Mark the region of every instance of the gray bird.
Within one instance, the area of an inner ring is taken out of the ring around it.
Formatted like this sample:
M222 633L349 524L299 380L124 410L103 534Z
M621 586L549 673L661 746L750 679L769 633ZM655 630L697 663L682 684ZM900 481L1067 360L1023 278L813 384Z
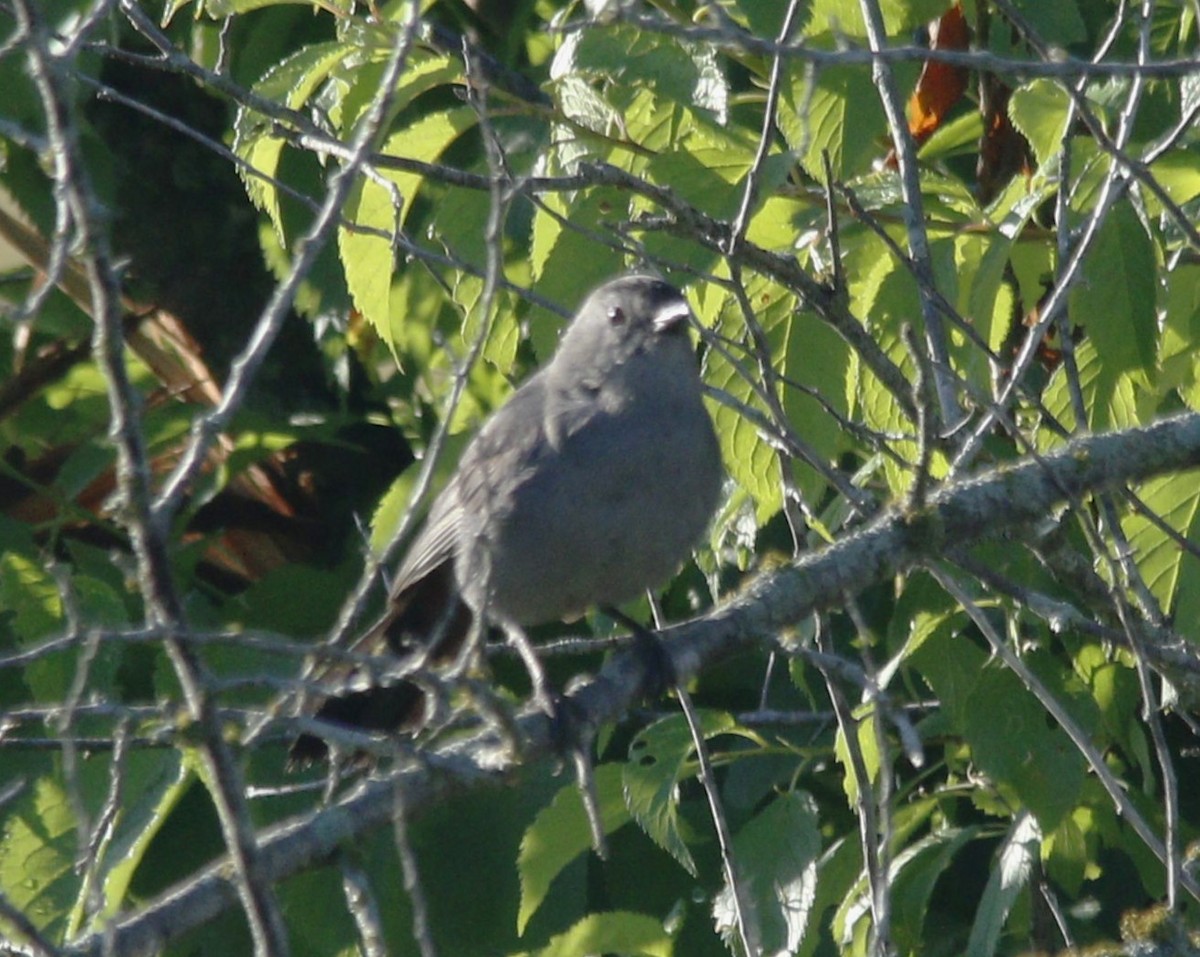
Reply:
M469 445L397 571L383 618L355 643L362 652L405 654L430 645L433 660L453 657L469 633L475 616L504 629L573 618L593 606L617 606L670 579L702 536L718 504L724 473L713 425L701 401L701 382L688 330L689 308L679 290L649 275L630 275L607 282L588 295L550 362L526 382L485 423ZM329 668L326 675L355 690L323 700L316 715L363 729L386 730L413 725L421 711L421 693L406 681L386 687L361 687L364 678ZM316 736L304 735L293 745L292 758L302 763L324 754L325 746Z

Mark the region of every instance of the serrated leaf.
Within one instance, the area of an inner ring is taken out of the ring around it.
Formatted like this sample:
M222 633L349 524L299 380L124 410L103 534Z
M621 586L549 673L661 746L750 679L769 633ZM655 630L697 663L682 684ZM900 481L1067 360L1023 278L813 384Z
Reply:
M751 220L747 230L747 238L755 244L771 250L793 250L811 231L823 229L824 206L820 201L808 196L783 196L775 195L766 197Z
M1038 860L1041 834L1034 816L1022 812L1012 824L1000 853L999 866L990 871L988 881L976 912L967 948L967 957L993 957L1005 922L1019 896L1026 891Z
M117 913L125 899L131 881L149 845L185 793L193 778L190 768L177 751L145 751L132 753L122 768L124 793L129 795L123 803L114 825L97 851L98 871L104 906L93 912L91 901L79 900L72 918L70 936L79 934L85 913L94 923L91 929L97 930Z
M623 957L671 957L674 942L664 929L661 919L626 911L589 914L564 933L553 938L546 947L528 953L522 957L578 957L582 954L611 954Z
M843 769L842 782L850 808L854 808L859 798L859 789L865 783L869 789L877 779L882 757L879 750L879 741L875 726L874 706L869 704L856 707L853 713L856 723L856 746L863 763L868 780L864 782L859 781L843 728L839 725L835 738L834 755Z
M233 151L251 168L237 167L248 195L253 203L268 215L281 242L285 242L278 189L275 179L285 144L283 139L272 135L271 120L244 106L239 109L234 125ZM341 62L351 52L344 44L329 42L305 47L277 64L254 85L253 92L259 96L282 104L292 109L300 109Z
M1150 166L1150 173L1175 203L1181 205L1188 203L1200 194L1200 154L1193 150L1176 150L1164 154ZM1145 194L1148 208L1159 209L1160 205L1147 190Z
M366 30L361 42L375 50L378 58L363 64L356 64L344 71L348 76L339 76L340 82L327 87L328 96L320 106L339 127L345 138L352 136L359 121L376 97L386 66L386 54L394 40L390 26L377 25ZM394 117L425 93L460 80L462 75L461 62L447 55L428 52L418 47L410 52L404 71L397 81L390 103L390 119Z
M938 626L925 631L924 643L912 652L911 660L934 690L949 724L970 745L972 763L989 778L1009 809L1027 807L1045 830L1051 830L1079 802L1086 771L1084 760L1060 727L1046 724L1045 712L1014 674L986 666L984 653L958 638L958 629L930 621ZM1091 696L1062 687L1060 698L1068 701L1077 721L1087 730L1099 727L1099 715ZM1032 666L1037 667L1037 657L1030 656Z
M963 828L945 828L911 843L892 860L887 879L891 893L895 940L903 952L918 953L922 951L921 930L929 910L929 902L934 886L952 862L955 854L981 833L978 827ZM843 945L851 944L871 912L871 890L864 874L859 880L853 892L846 896L833 921L834 933Z
M659 154L648 161L644 171L651 181L669 187L685 201L714 217L727 219L735 213L741 200L742 191L736 181L750 167L750 157L714 148L697 150L681 149Z
M811 29L826 31L842 36L865 37L866 33L861 4L856 0L813 0L811 16ZM948 5L947 0L881 0L878 6L883 19L885 32L890 36L906 33L944 13Z
M713 50L708 47L641 30L631 25L615 24L577 32L571 42L563 44L555 58L551 71L552 78L557 79L574 74L583 77L599 77L628 89L649 90L676 103L711 111L718 118L724 118L728 107L728 87Z
M345 272L347 285L356 306L385 342L391 344L394 339L391 326L390 295L394 263L392 245L386 238L371 233L380 231L390 234L401 228L416 193L425 181L420 174L387 170L382 175L395 185L395 194L374 180L360 179L344 207L344 216L351 224L369 232L342 226L338 232L339 253ZM389 138L382 149L383 154L424 162L435 161L454 140L477 121L475 114L467 107L427 115Z
M1069 434L1085 428L1091 431L1103 431L1138 424L1138 416L1135 388L1131 376L1113 370L1101 360L1094 344L1086 338L1075 346L1075 355L1087 419L1086 423L1077 423L1065 368L1060 366L1054 373L1044 393L1044 401L1048 410L1063 426ZM1046 451L1060 446L1064 441L1054 430L1042 429L1037 432L1039 450Z
M825 176L822 152L828 150L833 176L839 180L846 180L869 170L873 162L883 151L877 138L885 126L884 115L869 72L858 68L842 67L825 68L814 75L797 63L792 68L779 100L777 122L790 148L797 153L800 161L809 175L823 183ZM814 39L815 45L833 47L830 37Z
M778 454L750 418L723 403L710 406L725 463L733 479L754 499L757 523L761 526L782 507L782 484L778 478ZM706 358L705 378L711 385L726 392L738 401L751 405L765 414L765 410L753 392L752 385L735 364L719 351L711 351ZM734 340L743 338L744 323L736 307L723 298L711 301L723 303L717 328L719 332ZM776 305L782 301L784 310L794 307L794 298L777 289ZM768 305L758 297L755 302L762 314L771 310Z
M1190 560L1186 550L1163 528L1171 529L1182 539L1193 542L1200 538L1197 517L1200 512L1200 472L1193 470L1160 476L1145 483L1137 489L1137 495L1154 519L1139 511L1130 514L1121 522L1143 578L1161 605L1187 634L1196 637L1195 615L1200 609L1200 597L1194 597L1200 586L1195 562Z
M734 854L739 866L739 875L755 907L761 930L764 953L795 953L805 937L817 892L817 862L821 853L818 808L812 796L804 792L790 791L779 796L742 828L734 838ZM714 898L713 911L716 928L728 945L736 933L732 891L726 883Z
M825 406L846 414L844 384L850 361L849 349L841 338L813 314L801 309L795 294L758 275L747 276L744 291L765 338L773 366L782 378L776 390L788 428L794 429L821 462L831 462L841 453L845 438L838 423ZM716 428L731 475L755 499L757 521L762 525L780 508L779 457L770 440L748 418L724 404L714 405ZM707 381L771 419L771 414L738 367L721 352L709 353L705 374ZM742 307L734 297L710 298L703 307L710 315L716 312L718 333L736 342L747 338ZM818 500L825 489L825 479L799 462L796 471L804 494ZM741 366L751 365L751 372L758 371L754 357L741 355Z
M0 605L13 615L12 620L14 631L22 640L29 641L45 636L61 622L63 613L62 600L55 582L44 566L25 556L13 553L0 554Z
M1047 42L1064 47L1084 40L1087 35L1087 29L1081 16L1076 0L1057 0L1053 3L1046 3L1041 0L1015 0L1014 5L1032 26L1033 31Z
M1060 150L1069 119L1068 111L1070 99L1067 93L1057 84L1049 80L1038 79L1023 86L1013 92L1008 106L1009 117L1016 129L1022 133L1028 141L1040 166L1046 166Z
M923 933L935 887L954 862L956 855L980 835L982 829L974 826L963 828L949 828L914 843L897 857L890 873L895 940L901 952L919 953L926 944L927 939Z
M972 707L964 712L963 733L971 744L974 761L996 784L1009 789L1036 817L1043 830L1051 831L1078 801L1085 774L1084 760L1060 726L1047 726L1044 711L1012 672L985 669L972 692Z
M521 887L521 900L517 920L517 933L523 935L530 920L542 903L553 881L570 862L591 848L591 831L578 786L572 783L560 790L549 806L540 812L523 836L517 863ZM624 799L623 765L605 764L594 769L594 780L598 808L604 833L608 835L625 825L631 818Z
M698 871L680 831L677 793L679 782L695 774L696 762L691 733L683 716L672 716L656 722L639 732L630 745L628 763L624 766L623 781L627 805L635 821L657 844L672 855L694 877ZM740 728L731 716L723 712L705 711L700 713L701 730L705 740L720 734L736 733L757 740L752 734Z
M5 825L0 834L0 887L9 905L25 915L49 940L59 938L78 893L79 879L74 870L77 847L76 821L70 799L59 782L47 776L28 782L26 791L6 810Z
M1072 322L1086 329L1109 375L1137 369L1147 373L1153 372L1157 348L1156 284L1157 266L1153 245L1140 220L1128 202L1116 204L1100 228L1083 263L1079 280L1071 289L1069 311Z
M560 112L566 117L596 133L605 134L620 127L621 113L607 101L583 78L575 74L567 74L552 81L550 89ZM570 163L564 161L563 168L570 168Z

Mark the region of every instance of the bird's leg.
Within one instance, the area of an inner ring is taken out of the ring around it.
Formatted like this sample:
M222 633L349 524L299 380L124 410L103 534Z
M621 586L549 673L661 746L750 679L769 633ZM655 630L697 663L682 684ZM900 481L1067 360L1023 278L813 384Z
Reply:
M510 708L497 692L491 681L472 673L482 658L484 644L493 624L482 611L473 615L471 624L445 677L457 689L464 692L474 709L497 730L511 752L515 754L520 752L520 744Z
M458 680L473 669L482 657L482 651L488 631L488 622L483 614L475 614L446 674L449 679Z
M556 717L558 710L550 693L544 669L531 643L521 627L512 622L502 624L507 641L519 654L529 675L532 686L531 698L538 708L552 718Z

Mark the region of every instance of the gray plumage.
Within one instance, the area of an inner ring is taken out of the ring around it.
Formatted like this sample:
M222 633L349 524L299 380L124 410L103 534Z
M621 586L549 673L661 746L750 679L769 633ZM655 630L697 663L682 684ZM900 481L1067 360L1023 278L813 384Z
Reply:
M485 424L463 455L454 477L438 499L393 583L396 596L436 564L453 559L458 586L474 611L484 608L492 621L531 625L578 615L593 605L618 605L671 578L704 531L717 505L723 474L715 433L703 404L696 360L687 330L688 308L679 291L649 276L630 276L605 284L586 300L551 363L525 383Z
M372 650L383 641L397 654L436 637L441 658L456 652L473 616L482 613L490 624L525 626L574 617L595 605L620 605L669 580L703 534L718 504L724 473L713 425L701 401L701 380L688 330L689 308L679 291L652 276L632 275L610 281L589 294L563 338L554 357L487 420L466 449L451 480L437 499L395 576L385 616L359 642L360 649ZM373 728L408 719L393 713L412 709L413 691L367 689L323 703L319 715ZM376 692L396 700L365 698Z

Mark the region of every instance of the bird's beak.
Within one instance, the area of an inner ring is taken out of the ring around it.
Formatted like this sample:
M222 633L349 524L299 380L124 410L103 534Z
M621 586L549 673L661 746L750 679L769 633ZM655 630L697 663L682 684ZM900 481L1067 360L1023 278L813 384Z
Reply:
M652 319L653 330L657 333L667 333L685 327L687 322L691 315L690 309L686 302L681 300L665 304Z

